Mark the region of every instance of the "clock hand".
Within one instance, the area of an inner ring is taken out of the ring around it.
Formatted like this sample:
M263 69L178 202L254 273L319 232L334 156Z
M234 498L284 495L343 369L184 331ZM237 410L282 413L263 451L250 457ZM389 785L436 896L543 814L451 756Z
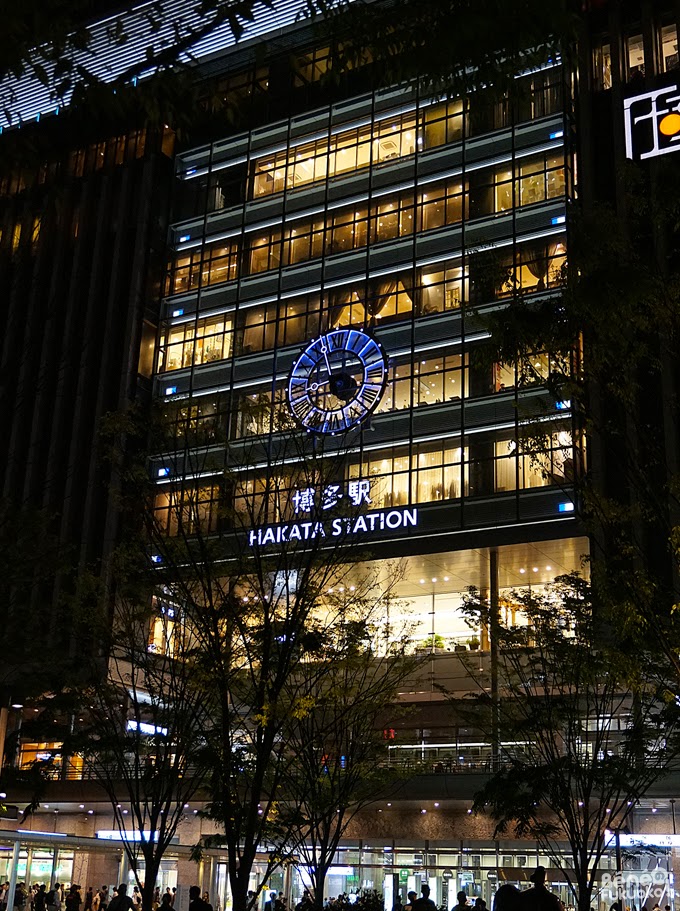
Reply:
M332 375L332 371L328 356L328 349L326 345L323 345L321 348L326 364L329 374Z

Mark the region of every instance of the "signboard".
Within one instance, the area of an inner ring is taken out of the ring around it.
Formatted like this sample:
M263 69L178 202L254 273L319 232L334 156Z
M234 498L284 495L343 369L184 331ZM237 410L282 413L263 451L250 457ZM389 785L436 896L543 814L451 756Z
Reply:
M289 523L264 526L251 529L248 538L250 546L282 545L290 542L309 540L320 537L338 537L346 535L370 535L377 531L394 530L418 525L418 510L414 508L401 508L363 512L350 517L346 516L319 520L319 516L338 505L343 498L355 507L371 506L370 480L366 479L349 480L345 488L340 484L327 485L321 489L311 488L297 488L291 498L292 509L295 520ZM317 520L302 521L296 517L310 516L314 513Z
M418 526L418 508L402 508L401 509L381 510L362 514L355 517L337 517L326 522L320 521L308 521L258 527L250 530L248 534L248 539L250 547L276 544L280 545L295 541L311 540L316 538L337 537L348 535L364 535L370 537L376 532L414 527Z
M640 161L680 151L680 89L677 82L654 90L633 96L624 100L624 120L626 157Z
M399 869L399 883L407 883L409 876L409 869Z
M635 834L619 833L619 843L621 848L648 847L680 847L680 834L663 834L659 833L641 834ZM610 830L606 830L606 846L612 849L616 843L616 834Z

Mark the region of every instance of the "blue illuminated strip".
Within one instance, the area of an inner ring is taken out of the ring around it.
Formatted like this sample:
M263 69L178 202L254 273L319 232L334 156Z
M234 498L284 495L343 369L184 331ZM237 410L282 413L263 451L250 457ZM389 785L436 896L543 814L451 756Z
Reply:
M175 28L179 25L182 35L203 26L206 16L200 12L200 0L160 0L160 13L155 0L137 5L134 10L100 20L90 27L91 41L87 49L71 53L73 63L104 82L111 82L133 66L143 63L148 47L155 52L166 51L177 39ZM23 122L39 119L40 115L55 112L55 101L66 104L70 101L70 92L62 99L55 99L52 84L44 85L31 73L18 78L7 78L0 83L0 127L16 126ZM244 31L238 46L293 25L306 8L305 0L278 0L271 8L259 3L255 6L253 22L244 22ZM210 55L227 52L237 45L228 23L223 23L188 49L181 57L182 62L191 64ZM125 40L117 43L111 36L120 24ZM5 111L11 111L11 120L6 116ZM160 22L160 27L156 30L155 22ZM141 75L152 75L148 70Z

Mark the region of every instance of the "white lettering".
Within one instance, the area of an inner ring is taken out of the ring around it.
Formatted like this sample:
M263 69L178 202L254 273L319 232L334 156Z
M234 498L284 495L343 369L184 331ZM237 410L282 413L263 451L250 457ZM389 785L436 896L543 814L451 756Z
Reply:
M406 509L403 511L404 525L405 527L409 525L413 526L417 526L418 518L418 512L417 508L410 509L412 510Z
M372 533L387 529L393 530L418 526L418 512L417 508L384 511L374 511L358 516L353 520L347 517L332 519L328 527L321 521L270 526L249 530L248 535L249 546L273 544L283 544L294 541L309 540L329 535L339 538L343 533L356 534Z

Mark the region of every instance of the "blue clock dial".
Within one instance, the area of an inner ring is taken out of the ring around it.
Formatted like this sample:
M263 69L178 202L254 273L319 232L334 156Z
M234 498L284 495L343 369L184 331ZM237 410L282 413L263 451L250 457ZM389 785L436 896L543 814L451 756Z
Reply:
M336 329L309 343L292 367L288 385L288 398L290 410L298 422L307 430L325 434L335 434L348 430L362 423L379 403L387 382L387 357L377 341L362 331L353 329Z

